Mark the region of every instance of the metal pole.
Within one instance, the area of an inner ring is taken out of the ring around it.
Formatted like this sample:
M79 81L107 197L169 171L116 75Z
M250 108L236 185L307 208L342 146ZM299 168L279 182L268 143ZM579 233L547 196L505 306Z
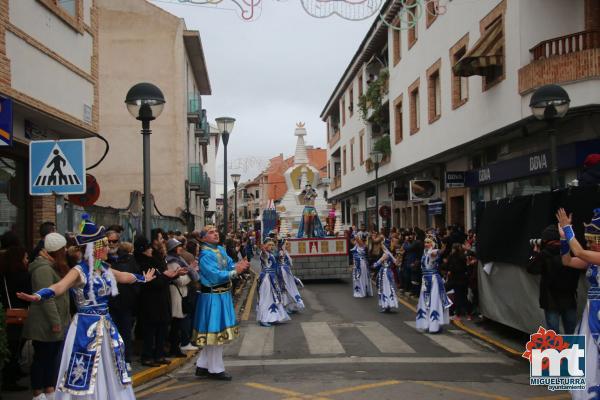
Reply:
M228 230L228 209L227 186L228 181L227 166L227 146L229 137L229 133L225 131L222 134L222 138L224 146L224 182L223 205L223 209L224 233L227 234ZM222 238L223 241L226 238Z
M378 210L379 206L378 185L378 172L379 164L375 162L375 174L376 172L375 189L376 205L375 209L376 223L376 229L378 233L379 231L379 214Z
M550 128L549 132L550 142L550 153L551 151L550 169L551 191L559 189L558 174L557 150L556 137L555 120L550 118L549 122Z
M151 133L149 120L143 120L142 122L143 148L143 181L144 203L143 229L145 237L150 241L151 235L152 224L151 220L152 210L151 187L150 153L150 135Z
M238 183L236 182L234 182L234 225L233 229L234 233L237 233L237 187Z

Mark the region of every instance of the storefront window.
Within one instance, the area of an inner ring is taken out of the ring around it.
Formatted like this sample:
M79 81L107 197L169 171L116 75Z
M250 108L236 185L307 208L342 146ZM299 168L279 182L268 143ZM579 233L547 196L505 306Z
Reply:
M26 244L26 234L27 230L26 219L26 201L25 196L26 192L25 167L23 162L14 160L6 157L0 157L0 235L8 231L12 231L17 234L22 243Z
M507 196L511 196L511 197L528 195L546 192L550 190L550 180L548 175L541 175L526 178L506 183L507 192Z

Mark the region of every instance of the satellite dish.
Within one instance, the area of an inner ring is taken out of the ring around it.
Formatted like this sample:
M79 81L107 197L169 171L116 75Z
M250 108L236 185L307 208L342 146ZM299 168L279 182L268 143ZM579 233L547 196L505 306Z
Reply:
M68 200L72 203L84 207L91 206L95 204L98 199L100 195L100 188L98 183L95 177L90 174L86 174L86 192L82 194L77 194L69 195Z

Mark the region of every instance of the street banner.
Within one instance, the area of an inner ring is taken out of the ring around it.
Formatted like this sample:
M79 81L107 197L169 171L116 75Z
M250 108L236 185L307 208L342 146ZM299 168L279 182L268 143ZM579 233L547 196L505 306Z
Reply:
M13 138L13 122L12 103L12 99L0 99L0 147L5 146L11 146Z
M29 158L30 162L29 170L30 194L35 195L64 194L81 194L86 192L85 163L85 147L83 139L73 139L75 140L43 141L31 141L30 146Z

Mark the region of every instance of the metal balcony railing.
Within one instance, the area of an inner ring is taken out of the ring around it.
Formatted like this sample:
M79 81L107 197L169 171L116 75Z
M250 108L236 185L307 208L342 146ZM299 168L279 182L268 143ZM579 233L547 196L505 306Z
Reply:
M188 104L187 108L188 120L190 122L199 122L201 117L202 109L202 105L200 96L196 93L190 93L188 96Z
M202 108L200 118L198 122L196 123L194 133L195 133L195 137L199 140L200 144L207 144L209 140L210 132L210 128L208 123L206 110Z

